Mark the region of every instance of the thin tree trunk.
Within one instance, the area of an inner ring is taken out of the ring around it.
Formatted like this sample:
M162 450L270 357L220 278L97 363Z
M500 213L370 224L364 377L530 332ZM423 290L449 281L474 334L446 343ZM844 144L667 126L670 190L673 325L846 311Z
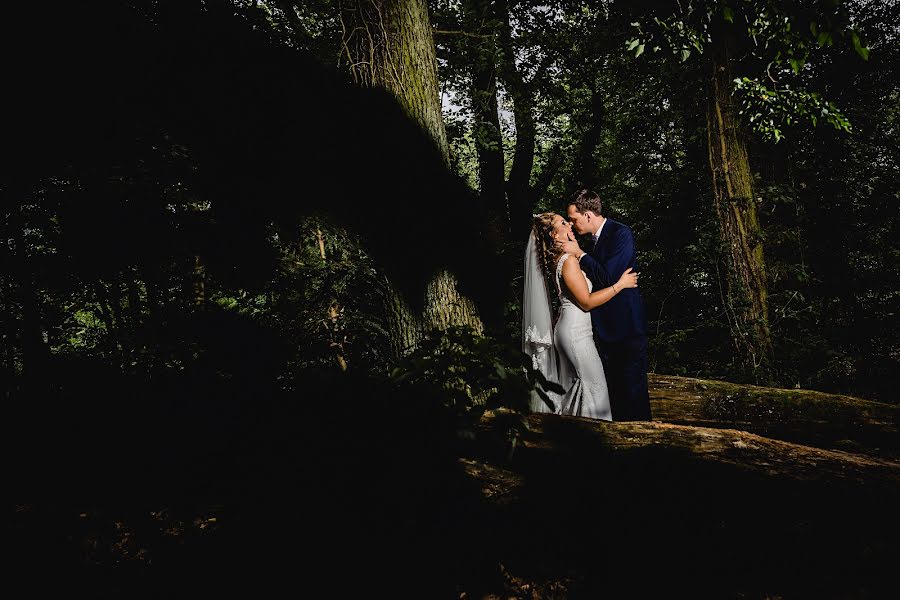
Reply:
M201 255L194 255L194 263L192 271L192 303L195 309L202 310L206 302L206 270Z
M563 163L564 159L561 147L557 144L550 148L548 152L547 158L541 170L536 176L536 180L533 189L534 198L539 198L546 192Z
M715 208L721 237L727 259L727 289L726 306L732 338L739 359L746 367L757 368L767 363L772 351L768 317L767 283L761 231L745 139L730 94L730 76L727 51L724 44L713 59L707 110L708 148Z
M449 169L449 151L441 112L435 47L426 0L346 0L341 3L341 22L344 30L343 47L351 73L360 86L383 88L395 97L408 116L428 133ZM414 314L407 303L389 283L386 304L388 332L395 354L400 356L414 350L429 331L454 326L468 326L481 333L483 326L472 301L460 295L455 277L447 271L441 271L429 283L425 292L425 310L422 316Z
M128 312L131 323L131 330L135 331L140 327L143 316L143 310L140 299L140 292L137 279L139 275L138 271L134 269L124 281L124 285L126 286L128 302Z
M26 389L33 392L46 391L46 371L50 353L46 341L42 323L40 302L35 287L31 269L25 266L25 261L21 261L23 268L19 275L19 290L23 316L21 334L22 344L23 384Z
M466 0L462 3L467 31L476 35L467 37L469 60L473 70L470 95L474 119L473 132L478 158L480 196L486 209L488 241L495 251L499 251L508 237L509 227L509 213L505 192L505 161L498 103L497 27L498 22L490 2L483 0Z
M150 276L148 267L142 267L139 271L139 275L143 280L146 292L146 300L145 300L148 319L152 322L155 317L156 312L160 305L160 294L158 282Z
M591 109L590 120L579 150L577 166L577 178L576 187L589 188L595 188L597 181L597 165L594 159L594 152L601 139L604 109L603 96L597 88L597 82L593 79L590 83L591 89Z
M108 290L104 282L98 280L94 285L95 297L100 313L100 317L104 324L107 332L107 339L109 350L114 351L121 348L118 332L118 324L114 317L114 313L111 306L110 295Z
M21 325L19 331L22 354L22 390L38 395L49 390L46 380L46 372L50 353L46 343L42 322L42 309L35 282L35 272L24 234L26 220L20 208L16 208L8 214L9 228L13 242L13 250L8 254L14 282L15 293L21 308Z
M344 354L343 344L342 329L339 319L341 310L340 304L335 300L330 303L327 316L331 338L330 347L335 351L335 359L341 371L346 371L348 367ZM316 230L317 244L322 262L327 264L327 257L325 249L324 236L320 227L316 226Z
M497 5L501 51L501 76L513 102L516 138L514 158L506 186L508 194L510 210L510 220L515 231L529 231L530 227L532 210L536 197L530 184L532 172L534 167L536 128L534 119L532 94L516 64L508 4L507 0L498 0Z

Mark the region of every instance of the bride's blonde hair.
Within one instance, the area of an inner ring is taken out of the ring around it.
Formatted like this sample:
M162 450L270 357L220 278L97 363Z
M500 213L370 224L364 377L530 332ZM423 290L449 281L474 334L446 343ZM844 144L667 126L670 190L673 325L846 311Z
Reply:
M543 270L545 276L548 280L554 275L556 266L555 261L557 252L553 235L554 231L553 222L553 218L558 215L551 212L539 213L533 216L533 229L539 261Z

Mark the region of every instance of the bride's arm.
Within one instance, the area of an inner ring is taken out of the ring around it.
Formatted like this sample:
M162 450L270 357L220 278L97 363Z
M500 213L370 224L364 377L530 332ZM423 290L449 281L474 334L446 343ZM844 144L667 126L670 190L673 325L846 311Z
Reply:
M577 259L573 255L565 260L562 270L562 278L573 299L583 310L588 311L608 302L624 288L637 287L637 274L633 273L631 268L627 269L620 279L613 285L594 292L590 293Z

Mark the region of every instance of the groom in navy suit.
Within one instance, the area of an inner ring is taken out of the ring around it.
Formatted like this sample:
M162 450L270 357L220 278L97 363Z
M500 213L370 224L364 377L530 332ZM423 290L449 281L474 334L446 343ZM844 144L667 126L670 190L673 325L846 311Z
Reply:
M638 288L623 290L605 304L591 311L592 323L609 388L612 416L615 421L649 421L651 417L647 380L647 346L646 323L643 305ZM593 243L590 253L584 253L576 242L562 243L562 249L578 258L582 269L591 281L595 291L614 285L629 266L637 273L636 251L633 234L630 227L602 216L600 198L594 191L583 189L573 195L567 206L566 214L578 234L591 234Z

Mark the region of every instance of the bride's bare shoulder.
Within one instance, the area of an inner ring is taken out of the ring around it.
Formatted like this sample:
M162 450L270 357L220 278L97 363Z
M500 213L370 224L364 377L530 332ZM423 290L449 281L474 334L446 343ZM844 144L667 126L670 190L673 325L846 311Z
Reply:
M565 259L563 262L562 267L564 271L569 271L580 270L578 259L573 255L569 254L565 255Z

